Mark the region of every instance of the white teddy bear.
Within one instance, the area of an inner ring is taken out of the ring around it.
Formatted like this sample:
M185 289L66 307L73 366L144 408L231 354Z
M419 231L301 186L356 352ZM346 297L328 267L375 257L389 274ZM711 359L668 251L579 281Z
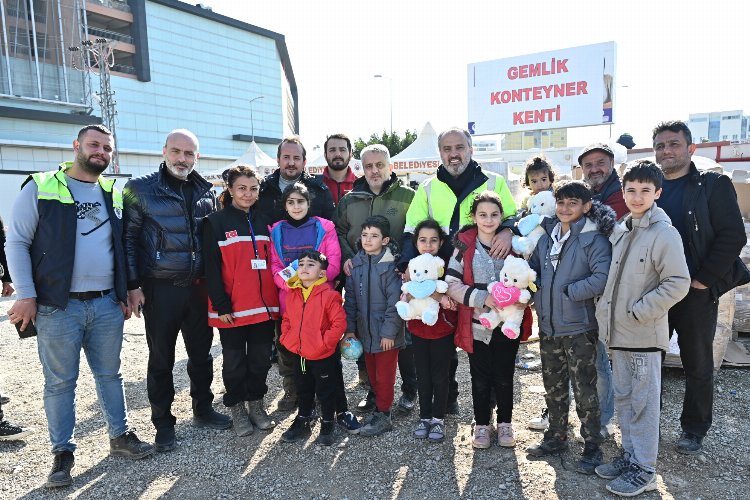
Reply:
M489 283L487 288L499 309L492 309L488 312L480 315L480 321L483 326L493 330L502 322L502 331L505 336L511 339L518 338L521 332L521 326L525 308L531 297L529 290L536 291L536 272L530 268L527 261L519 257L508 256L505 260L498 281Z
M435 292L444 293L449 289L447 283L438 278L442 277L445 264L443 259L426 253L413 258L409 262L408 269L410 280L402 285L402 292L407 293L413 297L409 302L401 301L396 302L396 308L400 317L405 320L419 319L424 323L431 326L436 323L439 315L439 303L430 296Z
M530 197L528 201L528 206L530 214L520 219L517 226L522 236L513 236L512 241L512 246L514 253L521 254L527 259L531 255L538 241L545 232L541 225L545 217L555 216L556 202L554 195L551 191L543 191Z

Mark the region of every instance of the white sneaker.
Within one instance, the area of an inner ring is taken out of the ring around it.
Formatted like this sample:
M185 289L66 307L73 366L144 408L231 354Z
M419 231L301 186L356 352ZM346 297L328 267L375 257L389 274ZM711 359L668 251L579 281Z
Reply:
M549 425L548 410L547 408L544 408L540 416L531 419L528 423L528 428L532 430L541 430L543 431L547 429Z
M512 424L510 423L498 423L497 426L497 437L498 445L502 447L514 447L516 443L513 433Z

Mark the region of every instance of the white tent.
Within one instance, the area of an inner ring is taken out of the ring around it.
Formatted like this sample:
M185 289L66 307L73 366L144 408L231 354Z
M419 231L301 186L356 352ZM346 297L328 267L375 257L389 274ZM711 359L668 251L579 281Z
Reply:
M441 162L439 152L437 135L431 124L427 122L418 136L416 140L399 154L391 158L394 172L398 175L402 175L413 172L425 172L433 174Z
M206 173L202 174L204 178L216 185L222 183L221 175L224 170L240 165L244 165L253 167L260 178L265 177L275 170L277 166L276 160L268 155L253 141L248 148L238 159L231 163L221 170Z

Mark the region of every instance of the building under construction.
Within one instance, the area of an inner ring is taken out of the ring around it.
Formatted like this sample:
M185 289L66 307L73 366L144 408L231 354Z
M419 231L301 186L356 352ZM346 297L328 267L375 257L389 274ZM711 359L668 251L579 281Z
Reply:
M18 179L27 172L47 170L72 157L71 143L78 129L85 124L104 123L116 132L117 172L126 175L142 175L158 168L165 135L175 128L191 128L200 139L200 170L216 170L243 154L252 138L268 153L274 155L276 146L285 135L298 132L297 87L283 35L215 13L209 8L168 0L0 0L0 215L8 218Z

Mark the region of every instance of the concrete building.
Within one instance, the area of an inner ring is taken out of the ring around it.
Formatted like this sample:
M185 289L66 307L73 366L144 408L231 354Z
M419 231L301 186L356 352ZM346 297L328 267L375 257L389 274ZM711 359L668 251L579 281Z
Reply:
M515 132L504 134L501 144L502 151L517 150L539 149L558 148L567 148L567 128L560 129L532 130L533 131Z
M750 120L748 116L744 114L742 110L689 114L688 126L692 132L694 143L729 141L742 141L750 138Z
M104 39L112 50L107 60L111 64L110 83L116 105L116 130L120 174L137 176L156 170L160 162L165 134L176 128L191 128L200 139L200 171L217 170L243 154L253 138L266 153L275 157L276 146L285 135L298 132L297 86L283 35L215 13L208 8L171 0L1 0L0 5L0 162L0 214L7 219L18 181L30 172L55 168L59 162L72 159L71 143L80 126L103 122L100 106L100 70L91 52L97 49L97 39Z

